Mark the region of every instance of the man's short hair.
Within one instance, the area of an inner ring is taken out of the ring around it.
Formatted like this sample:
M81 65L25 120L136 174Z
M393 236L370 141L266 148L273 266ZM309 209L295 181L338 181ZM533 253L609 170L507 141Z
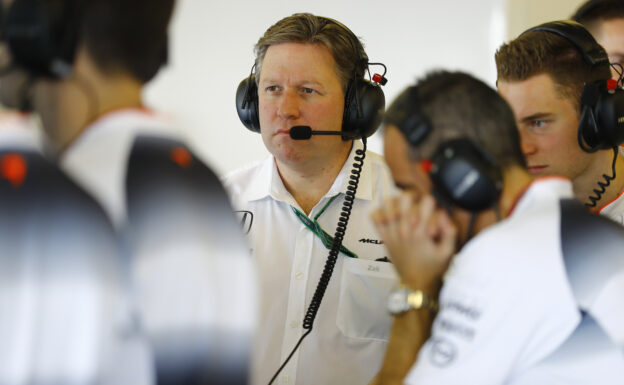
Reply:
M109 74L122 73L128 73L144 84L155 76L162 64L166 61L167 53L168 26L174 8L174 0L82 0L80 5L82 13L80 43L84 45L95 64L102 71Z
M330 19L306 13L298 13L282 19L268 29L255 45L256 82L258 82L264 58L269 47L276 44L289 43L323 44L330 51L336 63L336 71L345 92L350 81L356 78L363 78L368 60L361 41L345 27Z
M624 18L624 1L620 0L590 0L581 5L571 18L586 26L587 29L594 33L596 32L599 25L602 21L620 18Z
M585 84L601 80L608 80L611 76L609 66L600 66L593 68L586 62L581 53L569 40L553 33L544 31L532 31L523 34L511 42L504 44L496 51L495 58L497 69L498 81L523 81L535 75L548 74L554 82L559 96L570 99L580 115L580 100Z
M428 74L424 79L417 83L416 92L404 93L414 99L413 104L418 103L420 111L428 120L432 130L413 152L425 157L429 158L442 142L459 138L466 138L471 140L482 148L503 167L515 165L525 167L526 163L521 150L519 134L513 113L508 105L496 91L481 81L465 73L441 71Z

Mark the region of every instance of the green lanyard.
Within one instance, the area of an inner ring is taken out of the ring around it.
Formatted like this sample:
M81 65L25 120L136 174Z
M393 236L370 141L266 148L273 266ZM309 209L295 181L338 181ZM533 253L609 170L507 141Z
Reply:
M334 200L339 195L336 195L330 199L314 218L314 221L310 220L307 216L296 208L292 206L291 207L293 211L299 220L322 241L323 244L327 249L331 249L334 240L335 239L322 229L322 228L318 222L317 219L323 214L326 209ZM340 251L346 255L352 258L358 258L357 254L351 251L347 248L341 244Z

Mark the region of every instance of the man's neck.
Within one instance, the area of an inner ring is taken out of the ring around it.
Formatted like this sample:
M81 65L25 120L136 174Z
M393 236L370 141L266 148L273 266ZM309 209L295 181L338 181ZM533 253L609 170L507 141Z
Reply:
M91 123L104 113L122 108L142 106L141 97L142 84L130 76L122 73L112 74L103 74L83 51L78 52L73 71L69 78L61 80L48 82L41 82L35 98L35 108L41 117L44 128L56 148L62 151L78 138Z
M331 187L339 174L349 156L350 150L350 146L345 146L344 150L330 158L323 159L319 158L296 164L287 164L275 159L276 165L281 178L286 188L306 214L309 214Z
M573 181L573 185L576 198L580 201L589 204L595 200L595 207L600 208L612 201L624 190L624 158L618 153L615 165L615 178L607 182L603 175L610 177L613 175L612 167L613 157L613 151L609 150L599 152L595 155L600 156L600 162L596 162L601 166L590 169L591 172L587 172L577 178ZM598 194L593 190L601 191L603 189L599 186L599 182L603 185L608 184L604 189L604 193ZM598 198L600 199L590 199L590 197Z

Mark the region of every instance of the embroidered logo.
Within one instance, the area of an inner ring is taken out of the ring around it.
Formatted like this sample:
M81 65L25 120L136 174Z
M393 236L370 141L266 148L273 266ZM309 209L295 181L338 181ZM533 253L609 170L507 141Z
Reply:
M358 241L362 243L375 244L379 245L383 244L383 241L379 240L364 238L363 238Z
M235 212L239 219L244 234L246 235L250 232L253 222L253 213L249 211L244 210L240 210Z

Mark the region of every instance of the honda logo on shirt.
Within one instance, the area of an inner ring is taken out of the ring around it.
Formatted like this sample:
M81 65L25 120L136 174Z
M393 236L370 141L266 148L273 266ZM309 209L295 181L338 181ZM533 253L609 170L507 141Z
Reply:
M250 232L253 222L253 213L249 211L243 210L239 210L241 211L236 211L236 213L238 217L244 234L246 235Z

